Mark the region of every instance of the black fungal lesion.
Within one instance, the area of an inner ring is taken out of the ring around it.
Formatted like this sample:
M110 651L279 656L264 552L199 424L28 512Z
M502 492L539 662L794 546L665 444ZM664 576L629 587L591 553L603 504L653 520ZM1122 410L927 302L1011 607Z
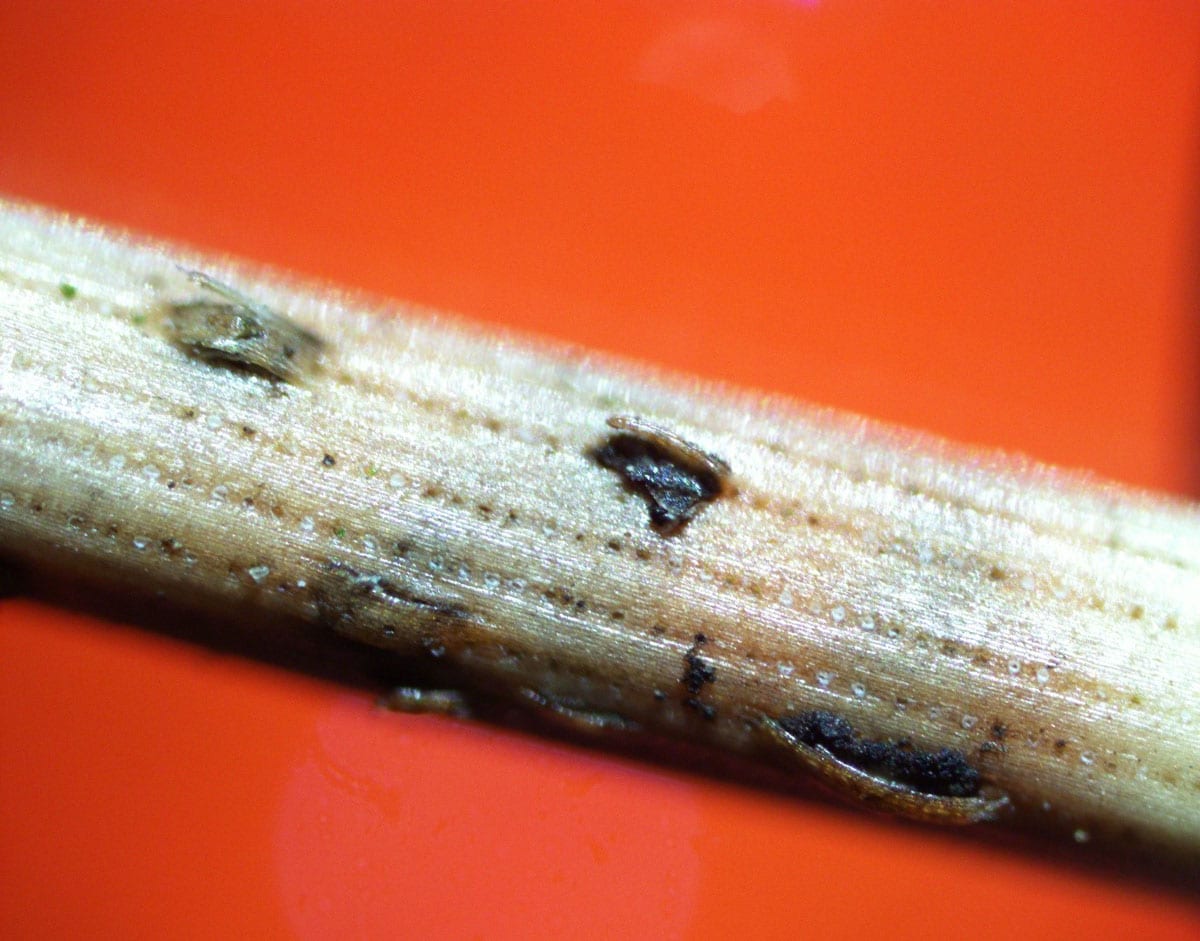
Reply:
M189 280L201 289L201 296L168 304L161 327L171 341L197 359L291 383L297 382L314 369L323 348L323 342L316 336L275 311L201 272L186 271Z
M847 719L827 711L816 710L775 718L763 716L761 724L765 740L800 767L812 773L837 793L883 811L919 821L953 825L994 821L1012 808L1008 796L987 783L962 752L948 747L934 750L917 749L907 740L874 740L859 736Z
M706 685L715 684L717 679L716 668L701 655L701 650L708 642L707 635L698 632L693 638L693 642L684 655L684 672L680 679L688 694L683 703L685 707L695 710L705 719L710 721L716 719L716 707L702 700L701 695Z
M810 747L820 746L840 759L865 771L908 786L927 794L951 797L970 797L979 794L981 783L979 772L969 765L962 751L944 748L933 751L914 749L908 741L870 740L860 738L846 719L828 711L811 711L778 719L781 728L798 741Z
M619 473L628 486L639 492L646 500L652 526L665 536L677 532L694 516L700 507L731 491L731 468L727 462L668 430L637 417L612 415L606 422L615 432L590 451L590 456L602 466Z

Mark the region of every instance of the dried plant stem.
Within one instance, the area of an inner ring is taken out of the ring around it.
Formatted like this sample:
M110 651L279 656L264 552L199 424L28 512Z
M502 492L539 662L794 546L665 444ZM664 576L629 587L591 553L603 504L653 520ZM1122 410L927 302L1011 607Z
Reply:
M1195 867L1200 851L1200 512L1190 507L877 426L854 417L660 379L571 350L537 349L405 311L365 312L339 296L289 287L21 207L0 205L0 552L64 577L83 570L245 615L279 611L369 644L453 665L468 697L477 688L613 734L657 733L804 769L864 800L923 819L1008 821L1081 846L1140 847ZM255 326L252 309L271 309L325 342L301 370L271 318ZM258 344L249 353L195 336L220 319ZM254 307L182 271L177 262L238 287Z

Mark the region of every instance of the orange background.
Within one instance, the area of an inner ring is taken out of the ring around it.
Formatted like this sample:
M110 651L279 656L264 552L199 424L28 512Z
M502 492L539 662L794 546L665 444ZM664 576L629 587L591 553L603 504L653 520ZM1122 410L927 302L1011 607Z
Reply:
M1197 241L1200 236L1200 6L1194 4L930 4L905 2L581 3L58 3L9 0L0 5L0 191L167 237L743 385L779 391L1176 492L1197 492ZM137 629L19 599L0 602L0 935L7 937L692 937L1198 937L1198 897L882 822L840 810L471 724L378 713L365 694Z

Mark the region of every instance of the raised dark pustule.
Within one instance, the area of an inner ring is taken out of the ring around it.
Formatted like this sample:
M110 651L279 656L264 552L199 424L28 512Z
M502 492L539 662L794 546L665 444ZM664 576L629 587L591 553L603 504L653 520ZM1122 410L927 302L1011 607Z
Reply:
M951 797L972 797L979 794L981 783L979 773L969 765L962 751L946 748L930 751L915 749L903 741L874 741L860 738L846 719L827 711L811 711L781 718L777 724L800 742L811 747L822 747L839 759L865 772L905 785L926 794Z
M722 492L722 483L718 476L704 467L687 465L656 442L625 433L613 435L592 452L594 459L603 466L620 474L629 486L640 492L647 502L651 523L664 533L674 532L694 516L698 505L712 500Z
M716 672L714 667L700 656L700 650L708 639L702 632L694 636L692 645L684 655L685 669L680 681L690 695L684 701L684 705L699 712L704 719L713 720L716 715L716 708L710 704L701 701L699 696L705 685L716 683Z

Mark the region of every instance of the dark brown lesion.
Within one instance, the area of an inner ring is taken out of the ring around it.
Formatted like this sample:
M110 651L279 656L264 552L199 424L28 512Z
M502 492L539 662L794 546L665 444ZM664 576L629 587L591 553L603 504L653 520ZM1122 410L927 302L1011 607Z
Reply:
M282 315L201 272L187 271L188 278L203 290L202 296L170 304L162 321L162 328L171 341L198 359L292 383L296 382L314 368L324 345L319 338Z
M727 462L668 430L632 416L611 416L606 423L617 432L591 451L591 456L601 465L620 474L628 485L642 494L646 500L652 525L665 535L677 532L694 516L700 506L730 491L731 468Z
M971 766L962 752L947 748L928 750L914 748L909 741L873 740L860 737L846 719L826 711L811 711L777 718L763 717L760 725L765 742L771 745L777 755L808 772L838 794L882 811L916 820L942 824L964 824L994 821L1012 809L1007 795L985 782L978 770Z

